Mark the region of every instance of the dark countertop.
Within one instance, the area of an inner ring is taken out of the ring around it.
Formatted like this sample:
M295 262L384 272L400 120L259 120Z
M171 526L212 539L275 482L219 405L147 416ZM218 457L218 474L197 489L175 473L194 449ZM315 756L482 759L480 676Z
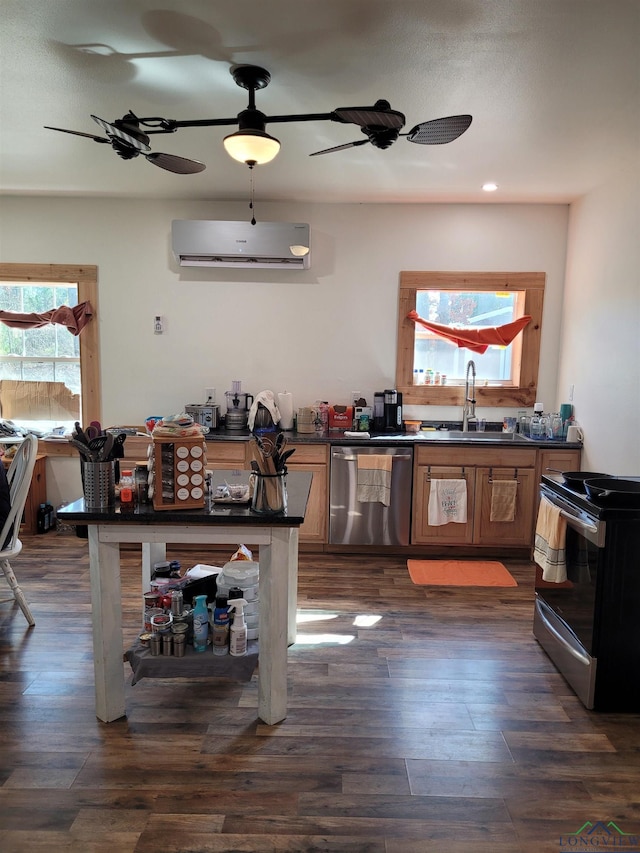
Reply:
M310 472L289 471L286 478L287 508L283 513L265 515L253 512L248 504L214 504L210 512L208 508L157 510L150 504L137 505L133 511L121 512L119 503L107 509L86 509L84 497L58 509L57 514L64 523L79 524L137 524L156 525L160 524L175 525L255 525L296 527L304 523L312 477ZM215 472L214 485L225 480L237 482L248 482L250 471L221 470Z
M346 436L342 430L333 430L323 433L299 433L295 431L284 431L289 443L306 444L389 446L410 443L414 445L429 443L481 446L522 447L538 447L548 449L582 449L582 442L572 442L552 440L536 440L518 435L507 435L496 429L481 433L469 432L465 434L459 434L459 430L423 430L417 434L401 433L371 433L369 438L364 437ZM206 435L205 439L210 442L221 441L248 441L252 434L249 430L228 430L222 427Z

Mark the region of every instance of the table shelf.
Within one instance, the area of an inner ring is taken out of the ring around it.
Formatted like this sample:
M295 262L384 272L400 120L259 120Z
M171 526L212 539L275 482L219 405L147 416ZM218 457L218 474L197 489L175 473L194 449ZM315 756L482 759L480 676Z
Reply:
M246 682L250 681L258 661L258 641L249 641L247 655L239 657L228 655L220 656L214 655L211 646L204 652L196 652L192 645L187 645L183 657L159 655L152 655L149 646L138 640L124 653L124 659L130 663L133 675L132 686L144 678L220 678Z

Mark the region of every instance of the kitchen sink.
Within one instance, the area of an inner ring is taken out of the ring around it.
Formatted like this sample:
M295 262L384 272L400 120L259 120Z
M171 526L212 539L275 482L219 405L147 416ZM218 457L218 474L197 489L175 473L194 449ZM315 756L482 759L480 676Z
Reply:
M472 431L466 432L459 430L439 430L434 432L426 432L420 433L415 437L435 438L438 440L448 440L478 442L486 441L493 442L505 442L510 443L517 442L521 442L525 443L531 440L527 437L516 433L486 432L480 432Z
M460 441L474 443L486 442L499 443L527 443L532 440L522 435L513 433L464 431L460 430L429 430L416 433L382 434L373 438L384 438L392 440L439 441Z

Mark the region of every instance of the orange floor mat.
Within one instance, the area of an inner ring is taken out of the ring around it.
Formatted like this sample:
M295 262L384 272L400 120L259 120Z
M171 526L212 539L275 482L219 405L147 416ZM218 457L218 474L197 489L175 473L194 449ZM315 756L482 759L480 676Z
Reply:
M502 563L494 561L462 560L422 560L408 559L407 564L412 583L418 585L512 587L517 586L517 582Z

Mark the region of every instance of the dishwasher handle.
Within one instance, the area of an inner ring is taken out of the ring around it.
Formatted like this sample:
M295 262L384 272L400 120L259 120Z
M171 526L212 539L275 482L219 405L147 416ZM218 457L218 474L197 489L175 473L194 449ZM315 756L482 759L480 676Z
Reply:
M339 460L347 462L357 462L358 454L344 454L333 450L332 455L332 460ZM400 453L402 454L388 454L393 461L400 460L407 460L412 461L412 454ZM366 453L361 455L367 455Z

